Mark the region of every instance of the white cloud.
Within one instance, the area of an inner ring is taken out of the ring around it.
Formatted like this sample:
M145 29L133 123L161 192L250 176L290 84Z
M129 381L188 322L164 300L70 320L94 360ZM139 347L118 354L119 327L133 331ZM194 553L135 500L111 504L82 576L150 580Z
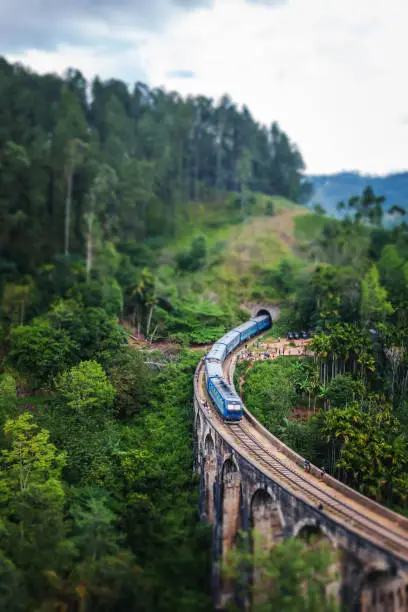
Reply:
M237 103L246 103L256 118L267 124L276 119L299 146L310 172L333 172L346 168L378 173L406 168L408 157L408 127L402 120L408 113L408 85L405 78L405 60L408 50L405 28L406 0L341 0L291 0L286 4L251 3L246 0L215 0L212 7L178 15L160 34L117 31L112 37L131 45L124 50L115 50L114 42L102 50L79 49L74 47L61 47L53 54L31 50L17 58L38 70L60 70L69 65L81 68L87 77L98 72L102 77L114 76L132 82L145 72L149 84L177 90L184 94L199 93L217 98L227 92ZM192 71L196 76L191 79L170 77L181 71Z

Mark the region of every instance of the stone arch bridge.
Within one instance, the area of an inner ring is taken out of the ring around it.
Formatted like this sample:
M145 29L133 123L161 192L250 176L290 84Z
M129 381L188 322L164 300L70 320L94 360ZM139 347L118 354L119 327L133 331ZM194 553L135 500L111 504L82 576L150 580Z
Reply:
M318 469L312 465L310 474L305 474L302 467L303 459L272 435L245 409L242 421L232 424L224 423L206 395L202 360L197 368L194 383L195 429L195 469L200 475L200 517L213 526L213 593L217 609L224 609L226 602L237 596L232 584L223 582L219 573L217 561L222 560L235 543L239 530L256 529L262 536L262 547L269 549L286 538L316 533L328 540L331 546L339 552L338 583L330 586L338 591L345 610L352 612L397 612L408 611L408 519L394 513L358 493L327 475L322 480ZM231 383L237 355L231 355L224 364L224 375Z

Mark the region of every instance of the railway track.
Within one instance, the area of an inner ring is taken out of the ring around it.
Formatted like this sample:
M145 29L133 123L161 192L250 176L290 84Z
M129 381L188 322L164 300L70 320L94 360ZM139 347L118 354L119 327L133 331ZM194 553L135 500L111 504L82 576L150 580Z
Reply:
M322 490L313 483L314 476L308 478L299 474L286 463L276 457L271 455L259 441L248 430L245 417L242 424L231 424L230 428L234 436L239 443L241 448L245 447L254 458L276 476L286 478L291 484L291 489L307 496L307 499L315 505L322 504L325 511L335 518L347 520L347 526L368 533L376 538L381 537L381 542L398 554L403 553L404 557L408 559L408 533L397 534L392 530L386 528L377 520L369 519L361 512L351 507L346 503L338 499L335 495Z
M217 426L225 435L225 439L243 456L250 462L256 462L264 473L283 485L289 491L313 506L323 505L323 512L346 528L355 532L404 560L408 562L408 527L392 521L392 516L385 518L370 508L330 486L323 480L311 474L307 475L297 463L285 455L271 437L265 435L253 425L246 415L237 423L226 424L212 404L203 387L202 372L201 368L199 379L199 389L208 402L211 419L217 422ZM234 363L231 355L224 363L224 375L227 380L232 381Z

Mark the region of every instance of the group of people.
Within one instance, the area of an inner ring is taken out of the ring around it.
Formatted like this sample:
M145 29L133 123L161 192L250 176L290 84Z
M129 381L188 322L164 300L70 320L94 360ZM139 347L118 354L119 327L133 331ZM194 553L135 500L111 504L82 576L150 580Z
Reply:
M305 471L305 472L310 473L311 467L310 461L304 458L303 467ZM326 468L323 466L321 469L320 477L323 479L323 478L326 473Z
M244 360L255 361L269 359L275 359L276 357L288 355L301 355L305 353L304 347L295 347L287 348L286 349L284 345L282 348L272 347L271 351L267 349L263 352L247 351L242 352L237 355L237 360Z

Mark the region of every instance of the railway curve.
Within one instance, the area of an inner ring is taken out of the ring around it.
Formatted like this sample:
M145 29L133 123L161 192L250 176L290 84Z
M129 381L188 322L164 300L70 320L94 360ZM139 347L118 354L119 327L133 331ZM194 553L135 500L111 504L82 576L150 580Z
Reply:
M263 535L271 546L284 538L297 535L306 525L319 530L342 554L343 562L339 586L341 597L355 611L374 612L388 610L399 612L408 610L408 519L382 506L326 474L322 479L318 468L312 464L310 474L303 471L303 458L266 430L244 406L243 420L233 423L226 423L211 402L204 385L204 359L197 366L194 381L195 430L195 468L200 474L200 516L214 526L213 553L214 562L223 559L234 543L238 530L257 526L252 510L254 495L261 490L265 499L270 501L270 511L263 510L263 515L273 517L259 523ZM213 572L213 589L217 606L220 610L232 596L231 585L224 585L215 562ZM232 386L238 348L226 358L223 365L224 377Z

